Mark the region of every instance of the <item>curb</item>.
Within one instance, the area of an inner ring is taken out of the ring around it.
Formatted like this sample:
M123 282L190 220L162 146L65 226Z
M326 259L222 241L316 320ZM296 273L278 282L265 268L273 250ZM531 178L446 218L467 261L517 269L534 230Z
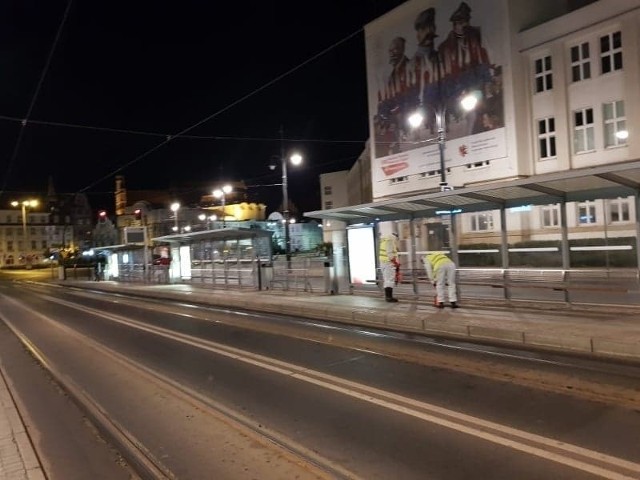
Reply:
M161 292L97 285L88 286L57 284L64 287L88 290L96 287L103 291L124 293L143 298L185 301L218 308L237 308L257 312L288 315L352 325L359 325L404 333L427 335L453 340L464 341L547 352L573 354L595 358L640 363L640 341L626 341L614 338L560 334L549 331L529 331L518 328L500 328L451 322L452 318L449 313L433 312L424 315L422 311L390 311L388 306L380 307L345 306L304 301L304 297L297 297L294 303L289 296L283 297L249 295L245 293L226 295L213 295L190 291L179 292L166 290ZM528 313L541 310L531 309ZM608 309L608 314L615 313Z

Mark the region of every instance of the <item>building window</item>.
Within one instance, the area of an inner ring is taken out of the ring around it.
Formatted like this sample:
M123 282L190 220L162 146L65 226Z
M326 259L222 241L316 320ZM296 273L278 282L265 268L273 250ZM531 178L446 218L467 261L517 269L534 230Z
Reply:
M326 201L325 204L325 209L332 209L333 207L333 202L331 201Z
M541 211L542 215L542 227L558 227L560 224L560 211L558 205L548 205L542 207Z
M332 193L332 186L324 186L324 195L331 195Z
M596 223L596 212L595 203L591 201L586 201L578 204L578 221L579 225L588 225Z
M546 56L542 58L535 61L535 90L537 94L544 91L551 90L553 86L552 77L552 63L551 56Z
M538 131L539 151L540 159L544 159L556 157L556 147L555 124L554 117L550 117L538 121Z
M37 242L36 240L32 240L31 243L31 250L36 250L37 248Z
M42 240L41 243L41 247L42 249L46 249L47 247L47 242L46 240Z
M589 43L586 42L579 45L571 47L570 51L571 59L572 81L576 82L588 79L591 77L590 70L590 62Z
M580 110L574 111L574 152L577 153L595 150L594 141L594 125L593 108L586 108Z
M473 232L489 231L493 231L493 214L490 212L483 212L481 213L474 213L470 214L470 230Z
M6 228L5 230L5 234L8 238L8 236L13 236L13 229L11 228Z
M628 198L620 198L616 199L609 200L609 215L610 223L625 223L630 221L630 202Z
M621 32L619 31L607 35L600 38L601 69L601 73L604 74L617 70L621 70L623 67L622 52L622 45Z
M11 215L7 215L6 218L6 222L8 223L12 223L12 217Z
M7 251L13 251L14 247L14 242L12 240L8 240L10 241L7 241Z
M603 104L604 133L605 139L605 147L612 147L626 144L627 133L626 126L626 121L624 105L624 101L617 101Z

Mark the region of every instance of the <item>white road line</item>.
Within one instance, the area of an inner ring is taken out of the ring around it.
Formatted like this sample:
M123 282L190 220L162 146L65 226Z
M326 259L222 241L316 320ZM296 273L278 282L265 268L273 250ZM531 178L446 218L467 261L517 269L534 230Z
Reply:
M640 464L563 442L492 422L365 385L285 362L213 342L200 339L164 328L146 324L117 315L107 313L47 296L48 300L105 318L115 322L177 341L271 371L319 386L392 410L402 413L504 446L550 460L612 480L633 480L637 477L610 470L599 465L616 467L636 474L640 473ZM582 458L574 458L561 452Z

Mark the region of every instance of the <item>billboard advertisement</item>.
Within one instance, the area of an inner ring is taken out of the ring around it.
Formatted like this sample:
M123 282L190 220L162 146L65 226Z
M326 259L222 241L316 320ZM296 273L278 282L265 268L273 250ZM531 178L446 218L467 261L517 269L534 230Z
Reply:
M350 284L355 285L376 284L376 260L375 231L373 226L365 226L361 227L347 228L348 256L350 275Z
M408 185L405 191L425 188L424 182L417 184L416 179L434 177L439 178L440 158L437 140L439 126L443 126L446 138L445 167L453 167L506 157L506 143L502 78L505 58L504 45L507 40L502 0L469 0L462 2L447 0L412 0L366 26L367 72L370 131L372 139L372 177L374 198L395 193L389 187L399 181ZM467 112L460 103L471 95L477 99L476 107ZM422 120L418 125L411 126L408 120L414 112L420 112Z

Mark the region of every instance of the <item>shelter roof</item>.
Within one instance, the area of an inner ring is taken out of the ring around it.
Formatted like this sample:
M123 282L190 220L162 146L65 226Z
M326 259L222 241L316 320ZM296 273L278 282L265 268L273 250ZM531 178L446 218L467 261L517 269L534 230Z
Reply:
M269 238L273 235L271 231L253 228L226 228L222 229L208 230L203 231L174 234L153 238L152 241L159 243L190 243L194 241L209 240L240 240L258 238Z
M640 161L632 162L538 175L520 179L462 188L449 191L427 193L357 205L304 213L305 217L342 221L349 224L431 217L451 211L462 213L535 205L545 205L563 202L577 202L589 200L623 197L636 194L640 191Z

